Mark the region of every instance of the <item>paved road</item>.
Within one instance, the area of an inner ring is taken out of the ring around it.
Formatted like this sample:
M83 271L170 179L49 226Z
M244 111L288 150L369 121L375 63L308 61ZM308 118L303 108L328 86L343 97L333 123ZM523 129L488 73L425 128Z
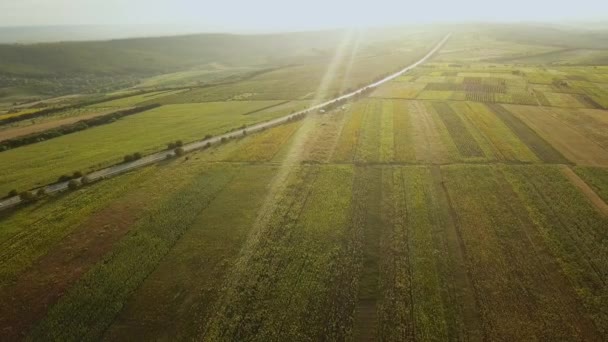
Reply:
M450 33L443 38L430 52L417 62L381 80L375 82L350 93L294 113L285 116L261 123L208 139L194 142L184 145L183 149L187 152L203 148L208 144L214 145L220 143L223 138L229 139L242 136L244 131L251 133L282 124L297 116L319 110L336 102L348 99L356 96L370 88L377 87L402 75L424 63L443 47L452 34ZM172 151L162 151L144 157L138 160L132 162L119 164L90 173L87 177L92 180L97 180L101 178L111 176L158 162L167 158L167 154L172 154ZM16 196L0 201L0 210L15 206L21 202L20 197ZM52 193L64 190L68 188L68 181L45 186L48 193Z

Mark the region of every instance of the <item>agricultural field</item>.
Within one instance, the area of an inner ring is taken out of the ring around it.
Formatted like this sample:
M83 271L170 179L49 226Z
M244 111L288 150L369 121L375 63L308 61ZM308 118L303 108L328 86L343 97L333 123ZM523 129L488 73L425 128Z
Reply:
M169 105L124 118L112 124L94 127L86 130L6 151L0 153L0 193L7 193L12 189L26 189L51 183L63 174L71 174L75 171L86 172L122 161L124 155L137 152L147 153L165 149L168 142L180 139L185 142L202 139L207 135L217 135L240 127L268 120L287 114L296 109L301 109L302 103L298 102L287 105L280 101L240 101L197 104L189 104ZM53 169L49 171L48 164L53 162Z
M185 340L222 341L606 341L608 335L608 68L599 65L539 64L535 56L560 54L558 46L536 44L528 40L511 41L499 34L476 35L461 31L429 62L371 91L368 95L324 111L316 111L258 132L247 132L201 149L92 183L76 185L69 191L50 194L0 213L0 340L82 341ZM177 90L156 90L75 109L76 113L37 118L37 125L16 124L1 133L87 116L88 111L128 108L157 103L161 106L102 125L0 153L0 194L55 182L60 175L91 171L120 162L126 153L155 153L178 139L186 143L287 115L416 60L428 46L414 39L411 49L400 45L391 53L383 43L357 56L349 42L333 63L323 56L301 58L309 63L283 65L224 84ZM149 78L145 87L197 82L211 76L193 69ZM220 64L208 70L224 70Z

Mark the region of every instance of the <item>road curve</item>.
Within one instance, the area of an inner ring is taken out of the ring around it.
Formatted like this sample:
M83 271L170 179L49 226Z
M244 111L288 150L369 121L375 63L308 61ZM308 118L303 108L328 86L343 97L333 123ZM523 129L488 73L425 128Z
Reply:
M300 115L305 115L309 113L323 108L340 101L354 97L367 90L377 87L402 75L424 63L443 47L447 40L452 36L450 32L430 51L422 58L418 61L397 72L377 81L352 92L288 115L231 132L211 138L193 142L185 145L181 148L188 152L203 148L209 144L214 145L229 139L243 136L243 132L251 133L263 130L278 125L285 123L294 118ZM148 155L136 161L114 165L91 173L86 176L92 181L122 173L158 162L166 159L168 154L169 156L174 152L165 150ZM60 182L43 187L48 193L52 193L62 191L68 189L68 182ZM0 210L6 209L19 204L21 200L19 196L15 196L0 201ZM81 178L76 179L81 181Z

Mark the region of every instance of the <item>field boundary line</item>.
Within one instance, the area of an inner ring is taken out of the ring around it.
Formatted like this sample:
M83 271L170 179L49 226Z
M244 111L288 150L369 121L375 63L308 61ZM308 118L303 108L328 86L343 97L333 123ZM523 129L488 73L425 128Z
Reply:
M608 217L608 205L586 182L582 179L568 166L562 166L561 169L562 174L564 174L572 184L576 186L587 199L600 213L606 217Z

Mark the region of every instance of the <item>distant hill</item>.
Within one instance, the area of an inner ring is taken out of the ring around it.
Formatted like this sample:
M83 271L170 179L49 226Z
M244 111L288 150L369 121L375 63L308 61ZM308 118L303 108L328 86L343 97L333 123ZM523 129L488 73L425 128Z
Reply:
M592 49L608 49L608 29L593 24L588 27L580 26L564 26L533 24L522 25L506 24L502 25L494 24L486 26L486 33L494 36L498 39L502 40L535 45L553 46L563 48Z
M324 49L336 46L345 32L339 31L329 31L324 33L314 32L258 35L202 34L170 37L125 39L105 41L48 43L26 45L14 44L0 45L0 74L20 76L65 76L81 74L109 75L124 74L149 75L176 71L218 61L224 64L263 64L274 62L278 59L304 53L309 53L315 49Z
M175 35L201 32L201 30L195 31L177 28L159 27L150 25L140 26L111 26L89 25L58 25L54 26L22 26L0 27L0 44L12 44L16 43L21 44L44 43L72 41L85 41L102 40L119 39L140 37L161 36Z

